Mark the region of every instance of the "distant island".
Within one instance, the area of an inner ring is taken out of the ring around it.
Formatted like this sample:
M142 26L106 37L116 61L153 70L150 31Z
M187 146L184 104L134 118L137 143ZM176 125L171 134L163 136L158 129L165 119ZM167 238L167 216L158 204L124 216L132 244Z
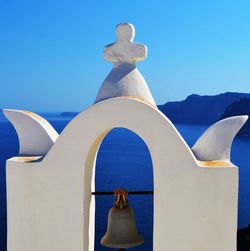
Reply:
M200 96L202 95L193 94L189 96L184 100L175 102L168 102L163 105L159 105L158 108L175 124L203 124L210 125L220 120L225 111L232 103L237 102L245 98L250 98L250 94L244 93L227 92L222 94L216 95L208 95Z
M224 112L221 117L221 119L233 116L240 115L248 115L250 118L250 98L243 98L238 101L232 103L232 104L228 106ZM244 136L250 136L250 119L249 119L239 132L238 134Z

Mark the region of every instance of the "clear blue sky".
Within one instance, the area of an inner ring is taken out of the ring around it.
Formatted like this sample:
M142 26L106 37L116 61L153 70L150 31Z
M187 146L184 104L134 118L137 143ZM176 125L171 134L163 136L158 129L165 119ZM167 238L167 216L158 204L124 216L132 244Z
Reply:
M27 0L0 0L0 108L7 108L26 109L36 111L68 111L73 110L80 111L93 103L101 83L112 68L112 64L104 61L102 57L103 46L115 40L115 25L121 22L130 22L134 24L136 29L136 41L146 44L148 48L148 58L137 65L145 78L157 103L161 104L171 100L180 100L193 93L204 94L215 94L228 91L250 92L250 0L235 1L225 0L194 1L190 0L163 0L159 1L135 0L118 1L104 0L95 1L73 0L69 1L45 0L41 1Z

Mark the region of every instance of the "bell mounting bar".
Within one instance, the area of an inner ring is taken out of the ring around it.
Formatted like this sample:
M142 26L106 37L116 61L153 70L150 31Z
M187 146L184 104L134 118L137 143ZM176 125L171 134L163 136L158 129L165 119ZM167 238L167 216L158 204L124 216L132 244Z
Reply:
M154 192L152 191L128 191L128 195L153 195ZM115 195L114 192L115 191L95 191L97 192L93 192L90 194L95 195L101 196L104 195Z

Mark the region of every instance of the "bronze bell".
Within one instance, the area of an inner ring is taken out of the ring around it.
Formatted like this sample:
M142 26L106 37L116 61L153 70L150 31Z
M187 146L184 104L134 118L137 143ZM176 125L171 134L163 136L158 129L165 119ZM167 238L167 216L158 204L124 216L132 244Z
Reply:
M114 207L110 209L108 217L108 225L106 233L101 240L101 244L106 247L113 248L122 249L135 247L141 245L144 241L144 240L137 230L133 209L128 206L128 202L125 196L129 193L122 189L117 189L114 193L117 197Z

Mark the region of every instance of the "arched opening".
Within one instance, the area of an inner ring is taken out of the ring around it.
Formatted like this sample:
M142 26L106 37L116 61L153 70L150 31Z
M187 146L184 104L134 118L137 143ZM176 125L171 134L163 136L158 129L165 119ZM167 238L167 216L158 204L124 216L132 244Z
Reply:
M97 155L95 171L95 191L113 191L118 188L123 188L129 191L153 191L153 169L151 157L148 148L142 139L136 134L130 130L123 128L115 128L106 135L101 144ZM148 251L153 249L153 195L129 195L128 198L130 205L134 210L138 229L144 240L144 244L133 249ZM106 231L109 209L114 205L114 196L106 195L95 195L95 202L96 207L95 212L95 250L111 250L101 245L100 240Z

